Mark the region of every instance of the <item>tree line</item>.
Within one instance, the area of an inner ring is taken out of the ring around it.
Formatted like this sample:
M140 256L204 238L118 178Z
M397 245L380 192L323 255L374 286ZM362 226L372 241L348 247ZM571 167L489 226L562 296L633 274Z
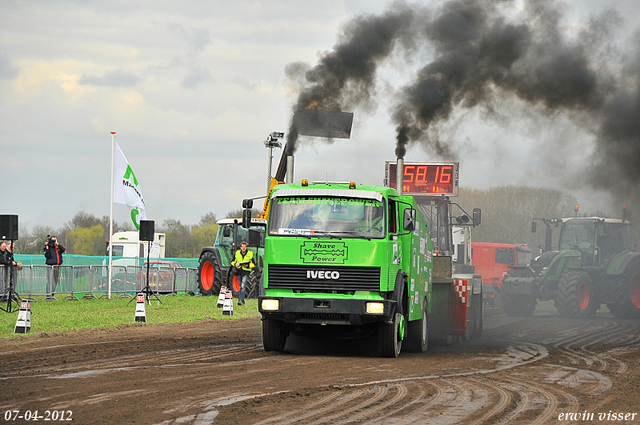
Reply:
M535 251L539 245L544 245L544 226L539 227L537 233L531 233L531 223L533 218L552 218L571 217L578 202L574 196L560 191L522 186L510 185L490 188L485 190L460 188L459 197L452 200L470 215L474 207L482 209L482 224L472 230L472 240L478 242L525 243ZM81 211L59 229L37 224L32 230L20 229L20 239L16 241L14 251L18 254L42 254L44 243L49 235L55 235L69 254L94 255L107 255L106 243L109 227L109 216L100 217ZM156 226L156 232L166 233L166 256L172 258L194 258L199 256L202 247L213 245L218 229L216 214L209 212L201 217L197 223L192 225L186 224L177 219L169 219ZM114 222L114 231L134 230L132 226ZM242 217L242 209L237 209L227 213L226 217ZM586 212L580 212L580 216L605 216L600 212ZM635 242L639 241L637 229L633 229L631 240ZM557 245L557 230L553 235ZM253 217L259 212L254 209Z
M56 229L50 226L40 225L34 226L32 230L20 229L19 240L14 242L16 254L42 254L45 241L50 236L56 236L58 240L66 249L66 254L74 254L98 256L107 255L107 241L109 237L109 216L99 218L82 210L60 228ZM173 258L192 258L198 256L203 246L209 246L214 243L218 225L216 224L217 218L215 214L211 212L202 216L197 224L191 225L183 224L180 220L170 219L164 221L161 225L156 227L156 232L166 233L166 256ZM113 226L114 233L120 231L135 230L132 224L122 224L114 221Z

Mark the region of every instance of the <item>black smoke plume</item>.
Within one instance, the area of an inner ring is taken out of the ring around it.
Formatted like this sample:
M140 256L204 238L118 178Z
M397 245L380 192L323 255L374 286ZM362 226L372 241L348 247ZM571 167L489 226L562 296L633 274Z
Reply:
M640 200L640 48L640 35L635 37L631 46L621 55L614 42L615 31L622 26L623 20L615 11L609 10L581 24L580 31L571 30L565 21L560 4L550 0L527 0L524 4L506 1L451 0L434 9L395 2L384 14L359 16L346 25L332 51L324 53L316 66L306 71L293 112L307 107L310 101L321 105L336 104L352 109L376 103L376 73L379 66L402 54L420 57L430 54L432 59L417 71L412 81L397 91L390 118L396 129L395 156L404 157L408 146L417 143L444 159L455 159L459 154L455 142L440 139L437 129L439 124L447 122L456 110L481 107L490 118L494 107L502 102L516 100L547 116L564 116L597 137L591 163L585 164L581 174L574 180L612 193L618 202L628 199ZM293 128L288 138L290 152L295 151L297 134Z
M415 18L415 11L405 5L400 4L381 16L367 15L357 17L346 25L332 51L324 53L316 66L306 72L304 76L304 85L293 108L294 113L315 104L325 107L339 107L350 109L371 102L375 94L375 78L378 65L391 54L398 43L410 44L413 38L410 29ZM288 154L295 152L298 133L292 124L287 137Z

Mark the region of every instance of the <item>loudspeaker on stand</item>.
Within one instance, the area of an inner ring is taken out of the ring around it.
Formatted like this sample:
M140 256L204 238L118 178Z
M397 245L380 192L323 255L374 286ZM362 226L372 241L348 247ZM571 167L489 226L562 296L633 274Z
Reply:
M141 241L149 241L154 242L154 235L155 231L154 226L154 221L150 220L140 220L139 239Z

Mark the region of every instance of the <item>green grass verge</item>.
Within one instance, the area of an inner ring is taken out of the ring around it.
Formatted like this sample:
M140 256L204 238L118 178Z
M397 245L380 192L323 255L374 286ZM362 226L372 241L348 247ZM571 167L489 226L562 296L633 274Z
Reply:
M18 316L17 310L11 313L0 311L0 338L17 338L43 333L75 331L90 328L115 328L123 324L135 324L135 316L136 300L129 302L131 298L101 299L82 299L75 301L44 301L42 297L35 297L39 301L31 303L31 330L26 334L13 334ZM145 304L147 323L190 323L205 319L224 320L231 320L240 318L259 317L256 299L247 300L244 306L237 306L237 299L234 299L233 316L223 315L222 309L217 307L217 296L179 296L160 296L162 304L152 297L151 304ZM137 322L142 326L145 324Z

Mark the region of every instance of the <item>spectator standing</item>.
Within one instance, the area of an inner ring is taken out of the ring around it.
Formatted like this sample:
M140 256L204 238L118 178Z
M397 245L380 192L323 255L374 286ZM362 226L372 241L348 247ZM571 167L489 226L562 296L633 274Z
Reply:
M63 253L65 252L65 248L61 245L60 245L55 236L51 236L45 241L44 254L47 265L51 266L47 274L47 295L46 300L50 300L54 299L55 291L59 282L59 274L60 270L59 267L63 262Z
M0 296L4 301L10 272L10 267L12 264L12 257L11 253L7 248L7 243L3 241L0 244Z

